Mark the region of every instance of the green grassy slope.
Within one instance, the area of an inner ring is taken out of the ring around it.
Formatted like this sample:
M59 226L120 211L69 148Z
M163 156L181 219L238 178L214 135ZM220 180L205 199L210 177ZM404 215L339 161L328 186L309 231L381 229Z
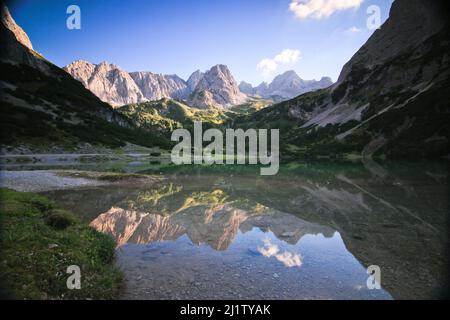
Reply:
M87 225L79 223L76 217L70 213L58 208L46 198L32 193L23 193L5 189L0 189L0 246L2 261L0 265L0 294L2 298L17 299L106 299L117 298L123 281L123 274L112 264L116 245L113 239L95 230ZM81 275L81 290L69 290L66 283L69 276L66 271L70 265L76 265L80 267Z
M167 149L170 145L166 137L136 128L129 119L116 111L110 106L100 100L63 70L51 65L53 75L49 75L26 65L16 65L5 63L0 63L0 81L7 84L2 90L2 96L0 102L0 144L4 146L26 145L33 149L44 150L56 145L72 151L80 143L86 143L114 148L122 146L127 142L145 146L159 146Z
M148 130L157 130L168 135L174 130L178 128L192 129L194 121L202 121L205 127L219 126L226 122L229 118L225 113L218 109L211 108L209 109L199 109L191 107L179 101L168 99L161 99L161 100L123 106L117 109L121 113L133 121L133 123Z

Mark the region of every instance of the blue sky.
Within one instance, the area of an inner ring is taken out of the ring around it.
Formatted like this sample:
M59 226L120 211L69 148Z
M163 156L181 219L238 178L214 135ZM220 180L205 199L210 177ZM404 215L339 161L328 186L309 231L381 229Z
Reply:
M28 34L35 49L58 66L63 66L77 59L83 59L96 63L103 61L114 63L128 71L150 71L158 73L177 74L186 80L195 69L206 70L219 63L228 65L237 81L244 80L256 85L265 80L269 81L277 74L290 69L294 70L304 79L319 79L323 76L331 76L335 81L342 67L374 32L366 27L367 9L370 5L378 5L383 22L388 16L392 0L324 0L324 2L336 1L326 8L313 7L321 0L131 0L122 1L110 0L17 0L8 4L15 20ZM81 10L81 30L70 30L66 28L67 6L77 4ZM339 3L362 3L351 8L334 8ZM306 3L309 7L303 6L298 10L292 9L292 4Z

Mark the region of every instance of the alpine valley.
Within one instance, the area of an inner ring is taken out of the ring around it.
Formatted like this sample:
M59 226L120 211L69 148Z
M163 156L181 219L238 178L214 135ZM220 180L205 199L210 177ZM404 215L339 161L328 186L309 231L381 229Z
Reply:
M210 308L200 300L271 300L351 300L444 299L449 297L449 237L450 41L449 8L446 0L294 0L272 1L125 1L80 1L82 30L70 30L72 1L15 1L1 8L0 45L0 299L89 300L100 299L187 300L178 307L161 310L167 317L264 314L276 314L280 308L241 303ZM378 4L385 22L376 30L362 29L372 2ZM184 144L183 155L195 154L182 164L175 162L171 152ZM240 80L263 79L267 68L274 80L258 84ZM276 174L264 176L261 170L276 163ZM173 70L179 74L159 74L146 69ZM208 159L213 154L218 161L212 165ZM105 58L121 65L104 62Z
M5 6L2 15L1 94L1 145L3 150L27 150L35 152L53 149L64 151L101 147L112 148L122 147L129 144L170 149L170 134L173 129L192 126L193 121L203 121L207 126L244 128L279 128L281 137L281 154L283 158L328 157L443 157L448 155L449 121L449 27L438 2L396 0L393 4L388 20L369 39L343 68L337 82L333 84L330 78L324 77L319 81L302 79L292 70L278 76L269 84L263 83L255 87L245 81L238 84L227 66L219 64L204 72L196 70L186 81L175 75L166 75L149 72L127 72L116 65L105 62L95 64L82 60L77 60L61 69L51 63L34 50L28 36L14 21ZM417 23L420 15L422 23Z

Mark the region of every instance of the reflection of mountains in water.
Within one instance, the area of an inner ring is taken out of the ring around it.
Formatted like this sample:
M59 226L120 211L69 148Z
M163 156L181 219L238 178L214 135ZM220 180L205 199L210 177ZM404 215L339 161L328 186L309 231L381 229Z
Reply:
M290 244L295 244L306 234L322 234L328 237L332 236L334 232L331 228L307 222L295 216L270 209L257 203L252 204L243 200L232 200L220 189L210 192L194 192L188 196L184 196L184 201L181 206L168 214L168 207L173 207L173 203L177 203L177 194L171 194L167 197L162 197L155 203L155 197L138 196L136 202L127 204L131 207L146 207L148 203L143 203L143 198L151 201L154 208L150 211L140 211L118 207L113 207L92 221L91 225L99 231L112 235L119 245L130 243L144 244L164 240L175 240L186 234L195 245L206 244L217 250L226 250L232 242L239 230L244 233L256 227L264 231L269 230L278 238Z
M404 164L394 163L384 167L368 160L363 165L314 164L308 165L295 163L291 166L281 168L280 175L268 179L247 175L213 174L175 176L172 184L168 181L158 189L149 188L144 189L108 187L84 190L55 192L49 195L54 199L59 199L63 205L91 221L101 212L106 213L95 220L97 227L120 236L120 242L146 242L163 239L175 239L185 232L195 243L205 243L220 250L226 248L239 229L243 232L252 227L269 228L281 239L295 243L305 233L327 233L334 229L339 232L347 248L364 266L379 265L382 271L382 284L395 299L441 297L441 290L447 286L448 246L448 178L446 164ZM137 227L149 230L158 230L157 235L144 235L149 232L135 231ZM181 229L169 232L155 225L164 223L172 230L176 226ZM294 230L286 229L296 225L303 233L289 234ZM149 219L161 219L157 224ZM282 175L287 168L288 175ZM134 219L134 224L127 225Z

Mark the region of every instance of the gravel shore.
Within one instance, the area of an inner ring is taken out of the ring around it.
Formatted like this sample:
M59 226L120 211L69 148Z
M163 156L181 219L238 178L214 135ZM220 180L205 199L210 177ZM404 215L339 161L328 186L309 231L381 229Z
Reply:
M87 186L107 185L109 183L92 179L78 178L62 177L51 171L0 171L0 187L6 187L17 191L36 192L47 191L61 189L73 188Z

